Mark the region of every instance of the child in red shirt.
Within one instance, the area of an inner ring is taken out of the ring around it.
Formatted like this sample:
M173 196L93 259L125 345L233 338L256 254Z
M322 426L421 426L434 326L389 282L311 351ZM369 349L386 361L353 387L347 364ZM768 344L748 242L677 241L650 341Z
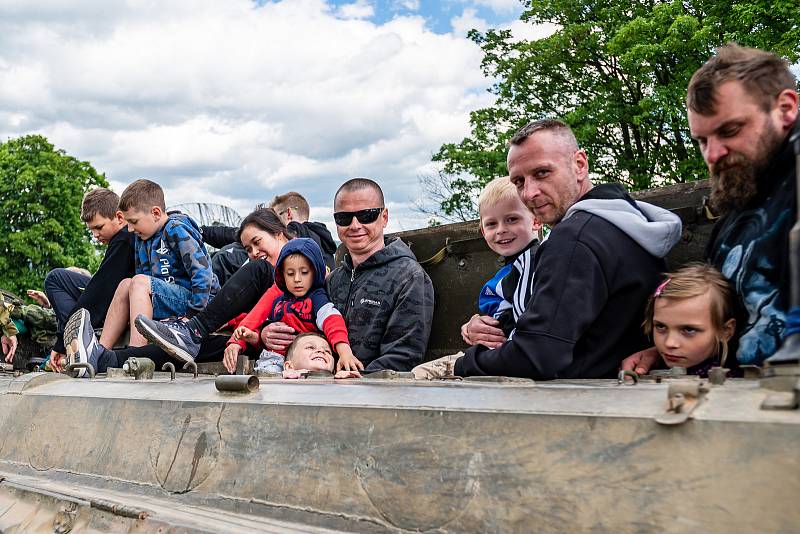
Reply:
M275 267L275 282L242 321L229 341L225 352L224 363L229 370L234 370L239 353L249 344L255 346L263 342L261 331L265 324L281 321L299 332L323 332L339 357L337 368L363 369L363 365L353 353L350 347L345 323L339 311L332 305L324 287L325 265L319 245L310 238L294 238L283 247ZM260 359L277 364L282 371L284 354L267 351Z

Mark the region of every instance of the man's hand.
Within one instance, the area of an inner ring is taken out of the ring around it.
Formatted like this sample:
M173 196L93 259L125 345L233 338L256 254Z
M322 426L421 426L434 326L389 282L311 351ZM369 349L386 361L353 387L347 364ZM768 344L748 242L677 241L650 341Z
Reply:
M337 343L335 349L339 357L336 367L336 371L347 371L355 373L354 376L359 377L361 376L359 371L364 369L364 365L352 352L350 346L345 343Z
M27 296L34 300L38 304L44 308L51 308L51 304L46 294L41 291L30 289L26 291Z
M16 336L8 336L2 335L1 342L2 347L2 351L5 356L5 361L8 363L12 363L15 352L17 348L18 342Z
M495 348L503 344L506 340L504 333L499 327L499 321L489 316L483 316L475 314L461 328L462 339L469 345L481 344L491 349Z
M239 326L234 330L233 335L233 339L238 340L244 341L249 344L254 346L258 344L259 338L258 333L244 326Z
M226 369L230 373L235 373L239 355L241 351L241 347L236 344L228 345L224 352L223 364Z
M640 375L647 374L651 368L658 362L659 355L655 347L652 347L633 354L622 361L621 366L622 370L632 371Z
M263 327L261 334L261 340L264 346L269 350L276 352L284 352L293 341L297 334L293 328L282 322L275 322Z

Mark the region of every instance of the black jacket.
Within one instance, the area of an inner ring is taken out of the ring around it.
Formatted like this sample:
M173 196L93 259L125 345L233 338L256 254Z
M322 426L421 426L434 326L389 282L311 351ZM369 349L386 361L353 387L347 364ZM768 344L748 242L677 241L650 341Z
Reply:
M315 222L306 222L300 223L292 220L287 227L289 231L297 237L307 237L315 240L322 250L325 263L332 271L335 267L334 256L336 249L336 245L330 233L327 228L323 223ZM224 226L202 226L204 242L216 248L221 249L227 245L238 242L236 235L238 230L237 228Z
M364 363L366 372L388 369L400 371L408 371L421 362L425 353L432 323L434 306L434 295L432 282L407 246L398 237L353 270L350 255L345 255L341 265L331 273L326 284L331 301L344 316L353 353Z
M108 309L118 285L123 279L130 278L135 274L134 245L134 234L130 233L126 228L122 228L109 242L101 264L79 297L70 315L82 307L90 312L93 327L100 327L104 322ZM62 332L57 339L54 347L55 351L61 353L65 352Z
M510 339L499 348L492 350L480 345L471 347L455 363L455 374L462 376L479 375L500 375L541 379L614 377L622 359L647 345L641 326L646 299L658 283L659 275L665 268L663 257L680 237L680 219L667 211L644 203L635 203L618 184L605 184L593 188L576 203L553 229L548 239L541 244L534 258L535 276L532 296Z

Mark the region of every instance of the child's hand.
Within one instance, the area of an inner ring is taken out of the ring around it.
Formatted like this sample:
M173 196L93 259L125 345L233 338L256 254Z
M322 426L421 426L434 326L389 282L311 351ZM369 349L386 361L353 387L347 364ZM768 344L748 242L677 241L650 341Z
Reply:
M26 291L27 296L29 297L42 307L45 308L51 308L51 304L46 294L41 291L30 289Z
M233 338L236 340L241 340L251 345L258 345L259 337L258 333L244 326L240 326L233 332Z
M354 372L356 376L361 377L359 371L364 369L364 365L353 353L349 345L345 343L337 343L335 349L339 356L336 368L337 372L342 370Z
M360 378L361 376L359 372L355 371L342 370L337 372L334 376L335 379L337 379Z
M235 344L229 344L226 349L224 353L223 364L226 369L230 373L235 373L237 364L239 355L242 349L239 345Z
M58 373L63 372L66 362L66 355L64 354L51 351L49 365L52 371Z

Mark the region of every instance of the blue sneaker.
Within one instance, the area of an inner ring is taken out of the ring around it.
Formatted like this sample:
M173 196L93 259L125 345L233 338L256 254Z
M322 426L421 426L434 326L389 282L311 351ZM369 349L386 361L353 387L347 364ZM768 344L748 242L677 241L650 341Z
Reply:
M193 362L200 350L200 339L191 330L188 323L179 319L161 322L146 317L140 314L135 318L135 328L149 341L157 345L173 357L186 362Z
M67 321L64 331L64 341L67 358L67 364L84 363L89 363L97 370L99 358L105 349L98 341L95 335L88 310L81 308L74 313ZM77 378L87 377L88 373L86 369L77 369Z

